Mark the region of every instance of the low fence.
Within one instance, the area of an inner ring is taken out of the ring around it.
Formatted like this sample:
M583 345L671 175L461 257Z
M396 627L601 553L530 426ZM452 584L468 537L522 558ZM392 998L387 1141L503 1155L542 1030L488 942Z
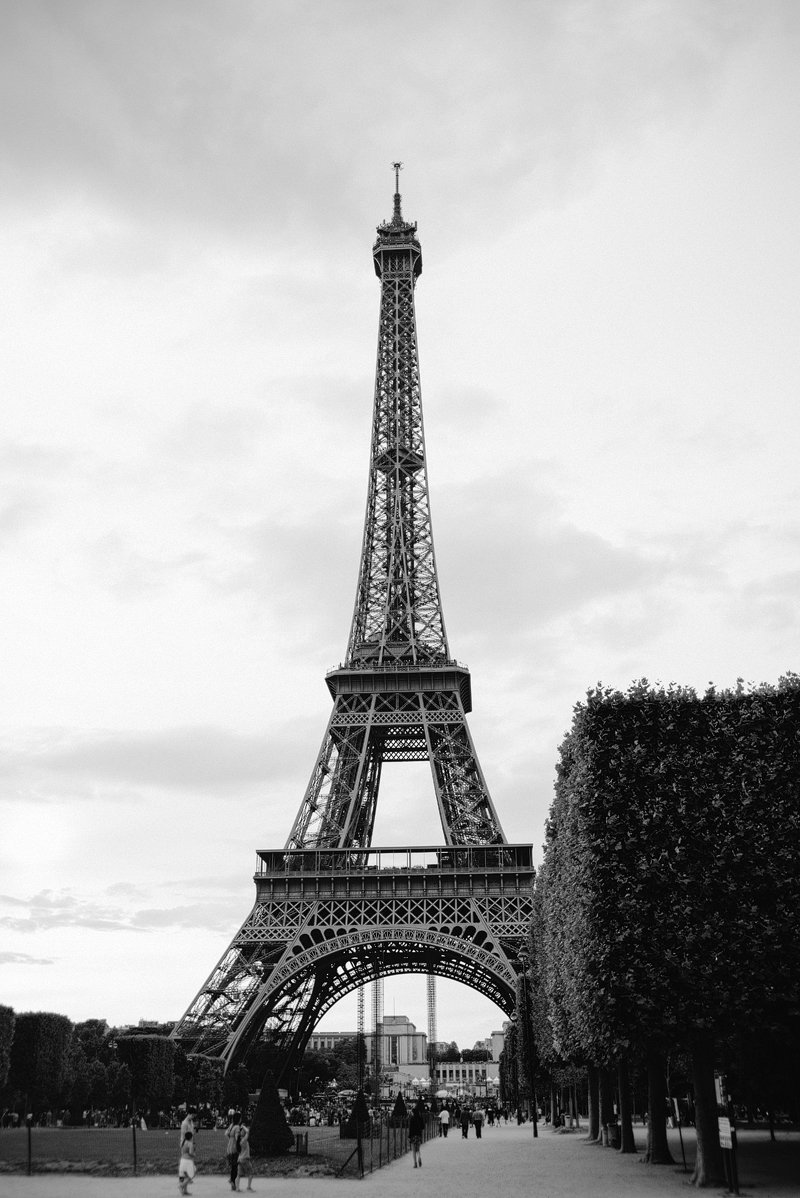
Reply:
M0 1130L0 1172L78 1172L121 1175L178 1173L180 1131L155 1129L144 1131L134 1127L116 1129L68 1127L56 1128L26 1127ZM339 1126L294 1128L295 1144L288 1156L253 1160L256 1175L290 1174L301 1165L304 1172L334 1173L358 1178L395 1160L410 1149L407 1125L396 1126L394 1120L375 1118L353 1138L343 1138ZM200 1174L228 1174L225 1132L200 1129L195 1136L195 1161ZM429 1119L426 1138L436 1134L435 1121Z

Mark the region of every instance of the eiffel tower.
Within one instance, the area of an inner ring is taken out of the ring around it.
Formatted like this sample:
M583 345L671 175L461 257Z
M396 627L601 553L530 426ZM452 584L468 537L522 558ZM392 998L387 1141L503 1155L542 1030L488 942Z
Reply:
M533 870L531 845L507 844L472 743L466 717L471 709L470 671L451 657L445 630L433 544L423 428L414 295L423 262L416 224L403 220L399 187L400 163L396 163L393 217L379 226L372 256L381 287L378 347L367 507L354 612L344 663L325 676L334 706L307 788L284 848L258 851L255 904L231 944L171 1034L191 1053L219 1059L230 1069L267 1032L278 1047L283 1064L278 1083L291 1075L318 1020L343 996L377 978L404 973L436 974L467 984L512 1016L516 1007L516 983L532 912ZM429 761L444 841L442 846L378 848L371 843L383 762Z

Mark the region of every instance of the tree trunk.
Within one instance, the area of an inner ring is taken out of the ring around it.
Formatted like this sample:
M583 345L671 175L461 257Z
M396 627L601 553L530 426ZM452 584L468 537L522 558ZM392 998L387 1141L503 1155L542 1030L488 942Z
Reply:
M614 1104L613 1074L609 1068L603 1067L599 1072L600 1119L603 1145L608 1146L611 1140L609 1127L615 1123Z
M600 1142L600 1116L599 1093L599 1071L596 1066L591 1064L587 1066L588 1114L588 1132L587 1141L592 1142Z
M714 1046L712 1036L706 1034L695 1038L692 1047L692 1068L695 1098L696 1141L697 1147L695 1168L691 1178L692 1184L699 1187L726 1185L726 1181L718 1128L718 1111L714 1078Z
M668 1145L666 1130L666 1110L665 1106L666 1094L665 1063L663 1055L653 1053L648 1055L647 1064L648 1098L648 1130L645 1163L657 1165L674 1163Z
M627 1059L619 1058L618 1067L619 1108L621 1128L620 1152L625 1153L637 1153L633 1130L632 1113L632 1101Z

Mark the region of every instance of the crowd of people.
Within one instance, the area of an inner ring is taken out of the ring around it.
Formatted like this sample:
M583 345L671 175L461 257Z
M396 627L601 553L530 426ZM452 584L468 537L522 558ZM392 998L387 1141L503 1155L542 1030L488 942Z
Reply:
M484 1125L493 1126L501 1121L507 1124L509 1119L509 1110L505 1107L460 1104L456 1101L447 1101L438 1108L438 1135L446 1139L451 1125L460 1128L462 1138L467 1138L472 1127L477 1139L481 1139ZM415 1169L422 1166L420 1148L429 1111L421 1097L412 1109L409 1120L409 1137L412 1149L412 1156Z
M291 1105L287 1113L288 1122L292 1126L322 1126L335 1127L348 1118L350 1108L345 1100L338 1097L317 1099L307 1102L299 1101Z
M484 1124L491 1126L502 1121L508 1123L509 1113L507 1108L489 1105L485 1107L478 1105L474 1106L454 1102L443 1104L438 1113L439 1135L447 1137L451 1124L460 1128L463 1138L468 1138L470 1127L474 1128L476 1138L481 1138Z

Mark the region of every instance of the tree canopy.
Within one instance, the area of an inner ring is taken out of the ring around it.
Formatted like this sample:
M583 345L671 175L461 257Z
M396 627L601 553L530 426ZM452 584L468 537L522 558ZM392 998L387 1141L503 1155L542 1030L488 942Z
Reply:
M627 1055L686 1047L708 1058L709 1046L743 1028L783 1025L796 1014L800 981L800 951L795 930L800 884L800 678L790 674L776 686L707 692L700 698L692 689L634 684L626 694L598 687L576 708L573 725L561 748L555 798L548 823L545 861L536 883L542 927L533 940L555 1049L563 1058L605 1065Z

